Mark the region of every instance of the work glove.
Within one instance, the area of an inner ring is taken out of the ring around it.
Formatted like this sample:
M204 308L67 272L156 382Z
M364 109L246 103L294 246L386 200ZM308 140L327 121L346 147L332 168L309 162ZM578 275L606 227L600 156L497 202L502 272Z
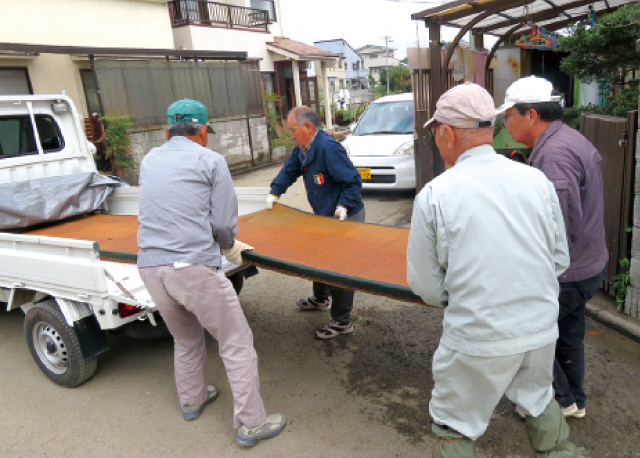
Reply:
M231 248L227 249L222 249L222 253L226 258L230 262L237 265L241 265L243 262L242 258L241 253L246 250L252 250L255 248L238 240L234 240L234 244Z
M267 210L271 210L273 207L273 205L279 198L280 197L272 194L269 194L267 198L266 204L266 208Z
M338 218L341 222L347 219L347 210L344 206L340 205L338 205L335 210L334 217Z

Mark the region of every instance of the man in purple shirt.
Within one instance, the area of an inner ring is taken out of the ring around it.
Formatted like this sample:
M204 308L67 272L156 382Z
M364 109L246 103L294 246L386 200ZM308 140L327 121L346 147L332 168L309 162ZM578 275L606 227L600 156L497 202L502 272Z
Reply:
M558 319L559 337L556 346L556 359L554 365L554 382L555 398L561 406L565 416L581 418L585 417L584 363L585 305L599 290L609 256L605 241L604 218L604 200L601 167L602 158L597 150L583 135L562 122L563 109L560 103L560 97L552 95L552 83L542 78L531 76L515 81L506 91L504 104L496 111L503 116L504 125L515 141L534 148L528 160L531 165L541 170L554 185L558 195L564 218L570 255L570 267L560 276L560 310Z

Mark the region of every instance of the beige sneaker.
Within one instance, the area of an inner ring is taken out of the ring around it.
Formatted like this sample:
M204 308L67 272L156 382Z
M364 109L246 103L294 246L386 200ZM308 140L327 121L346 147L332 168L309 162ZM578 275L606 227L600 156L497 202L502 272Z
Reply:
M568 417L583 418L586 416L586 407L581 409L578 409L576 404L574 402L573 404L567 407L562 407L561 409L564 417Z
M284 416L280 414L271 414L273 415L268 415L266 421L252 428L248 428L243 425L239 427L237 432L236 443L242 446L253 446L260 440L272 438L280 434L284 429L286 425L286 420Z

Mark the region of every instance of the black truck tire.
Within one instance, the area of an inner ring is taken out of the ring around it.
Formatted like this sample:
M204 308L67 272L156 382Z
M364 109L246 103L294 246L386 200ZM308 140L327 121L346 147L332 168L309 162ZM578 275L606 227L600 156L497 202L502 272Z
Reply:
M83 383L93 376L97 368L97 357L83 358L79 339L74 329L67 324L54 299L48 299L37 304L26 313L24 327L27 343L33 358L45 375L56 384L70 388L75 387Z

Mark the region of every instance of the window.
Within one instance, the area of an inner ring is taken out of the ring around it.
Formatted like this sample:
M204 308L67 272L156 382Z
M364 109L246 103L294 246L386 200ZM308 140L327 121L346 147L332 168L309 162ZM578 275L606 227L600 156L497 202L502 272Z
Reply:
M97 113L101 114L100 105L98 101L98 96L92 70L81 69L80 74L84 89L87 106L89 114Z
M276 14L275 5L273 0L251 0L251 8L255 9L266 10L268 13L268 17L270 21L275 22L276 20Z
M338 59L338 68L342 68L342 59Z
M354 135L399 134L408 134L413 132L414 118L413 101L398 101L400 102L376 103L371 105L361 117L353 134Z
M371 54L370 53L368 57L371 59L374 59L378 57L378 54L374 53Z
M352 64L352 69L354 70L358 70L358 62L356 62Z
M0 158L38 154L35 137L31 121L29 115L17 115L15 116L0 117ZM40 140L44 153L56 152L64 149L64 140L56 122L50 115L41 115L35 114L35 120Z
M30 94L32 93L28 77L27 70L23 68L0 68L0 95L11 95Z

